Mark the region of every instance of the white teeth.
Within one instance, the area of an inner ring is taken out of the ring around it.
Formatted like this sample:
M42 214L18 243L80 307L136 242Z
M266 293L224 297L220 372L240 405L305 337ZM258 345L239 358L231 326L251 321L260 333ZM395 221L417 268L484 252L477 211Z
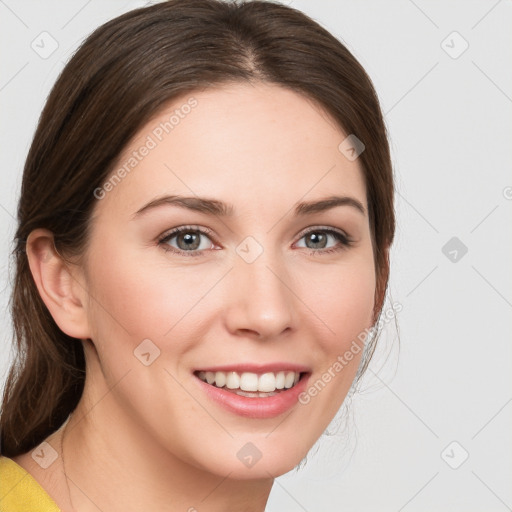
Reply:
M215 372L207 371L208 372L201 371L196 375L203 381L220 388L225 387L232 390L240 390L239 394L243 396L261 396L272 396L276 390L288 389L297 384L300 378L300 373L291 371L268 372L263 374L258 374L250 372L243 372L241 375L236 372L225 372L219 371Z
M227 374L226 383L226 387L230 389L236 389L240 387L240 378L236 372L230 372Z
M285 388L287 388L287 389L292 387L294 382L295 374L294 372L287 372L285 378Z
M240 382L240 389L244 391L258 391L258 375L254 373L245 372L241 375Z
M249 398L255 397L255 393L251 392L247 392L239 390L235 393L238 394L240 396L251 397ZM256 395L259 397L259 394Z
M223 372L216 372L215 375L215 385L218 387L223 387L226 383L226 374Z
M264 392L273 392L276 388L276 378L274 373L268 373L263 374L259 377L258 390Z
M236 393L237 395L252 398L256 397L263 398L267 398L267 397L276 395L278 393L272 392L269 393L265 392L247 392L239 390L237 390Z
M276 374L276 389L282 389L284 388L285 380L285 372L283 371L281 371Z

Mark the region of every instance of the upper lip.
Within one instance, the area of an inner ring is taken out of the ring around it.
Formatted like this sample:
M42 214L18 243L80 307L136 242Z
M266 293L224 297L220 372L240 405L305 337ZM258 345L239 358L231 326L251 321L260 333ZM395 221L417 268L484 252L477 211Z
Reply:
M311 371L309 367L300 364L285 362L279 362L263 364L257 364L252 362L250 363L241 363L224 365L208 366L197 368L196 372L202 371L207 372L233 372L242 373L247 372L259 374L262 374L270 372L289 371L293 371L299 373L310 373Z

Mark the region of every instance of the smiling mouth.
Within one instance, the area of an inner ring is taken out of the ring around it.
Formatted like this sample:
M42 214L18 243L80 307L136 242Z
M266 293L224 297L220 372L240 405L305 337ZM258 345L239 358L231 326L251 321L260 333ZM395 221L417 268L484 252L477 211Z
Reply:
M197 371L193 374L202 381L214 387L242 396L252 398L261 398L274 396L280 393L288 390L294 387L306 373L302 372L288 371L284 371L260 373L246 372L241 373L233 371L226 372L222 371L213 372L209 371Z

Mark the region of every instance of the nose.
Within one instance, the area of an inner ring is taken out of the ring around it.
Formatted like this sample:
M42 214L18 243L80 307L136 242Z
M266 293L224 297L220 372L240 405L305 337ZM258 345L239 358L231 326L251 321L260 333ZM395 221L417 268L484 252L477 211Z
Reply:
M286 332L295 329L297 318L297 298L290 284L290 278L283 262L272 256L268 252L264 252L254 261L249 263L239 256L235 258L234 268L229 274L230 278L227 287L227 306L224 310L227 327L230 332L236 335L251 336L258 339L267 340L278 337Z

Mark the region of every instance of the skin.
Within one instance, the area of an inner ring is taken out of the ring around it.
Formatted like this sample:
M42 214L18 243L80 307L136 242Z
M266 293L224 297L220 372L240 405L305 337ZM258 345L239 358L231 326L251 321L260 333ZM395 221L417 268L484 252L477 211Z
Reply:
M118 184L96 203L90 241L81 264L69 265L54 251L50 232L40 229L32 232L27 243L30 266L41 296L61 330L84 341L87 369L84 394L69 421L64 439L64 459L74 511L137 511L144 510L188 511L263 510L275 477L289 471L301 461L338 411L356 374L362 350L306 406L298 403L289 411L274 418L260 419L245 418L224 409L204 395L192 373L197 368L231 363L283 361L305 365L311 369L310 383L315 382L373 321L375 274L363 172L357 159L350 162L337 148L346 135L322 109L295 92L271 84L232 84L187 95L171 103L141 130L118 161L121 166L155 128L192 95L199 104ZM28 452L14 459L34 476L63 510L71 510L60 448L62 428L47 439L60 456L47 470L40 469ZM133 218L134 213L150 201L164 194L209 197L234 205L235 216L222 218L166 204ZM164 250L182 248L176 237L163 245L157 239L174 227L211 228L213 236L202 235L196 257ZM349 204L302 217L293 216L293 208L299 201L314 201L335 195L352 197L363 205L364 213ZM354 241L348 248L331 235L317 249L304 235L307 228L318 234L327 227L343 231ZM134 350L146 338L159 348L161 355L146 367L134 355ZM246 237L253 237L264 250L254 262L248 263L235 251ZM248 441L257 446L263 457L248 469L235 455ZM324 253L334 246L339 251Z

